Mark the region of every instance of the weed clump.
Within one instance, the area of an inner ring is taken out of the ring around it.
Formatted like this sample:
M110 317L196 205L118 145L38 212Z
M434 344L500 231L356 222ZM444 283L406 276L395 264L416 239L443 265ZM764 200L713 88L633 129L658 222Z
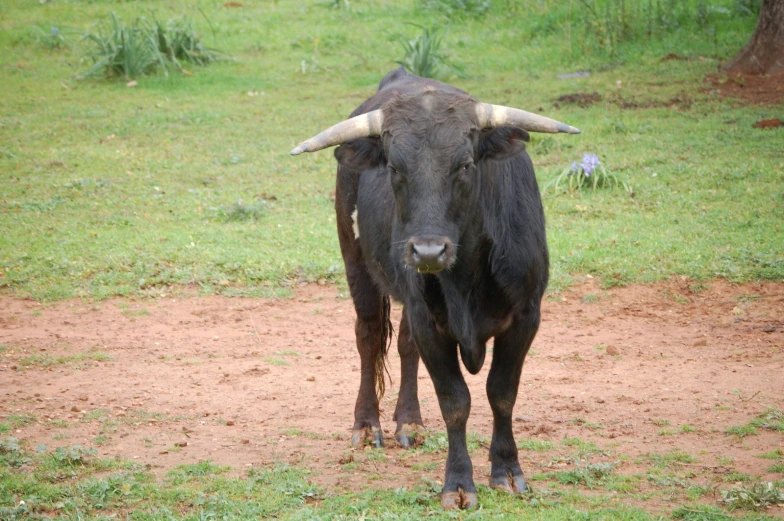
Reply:
M784 490L775 486L773 482L760 482L749 486L745 485L740 485L727 490L721 490L721 502L727 505L731 509L736 509L759 510L768 506L780 504L784 504Z
M403 59L396 61L409 71L423 78L443 78L454 75L461 78L468 78L462 66L455 64L441 51L441 31L435 27L427 28L416 25L423 31L413 39L401 39L404 55Z
M206 65L223 58L222 52L206 47L196 32L191 19L183 18L171 19L164 23L155 18L137 17L131 24L126 24L112 11L108 24L101 25L96 32L85 32L80 40L92 45L86 56L93 61L93 65L77 77L81 78L102 77L114 77L135 78L162 70L166 75L172 67L187 72L183 65L186 62L198 65Z
M247 204L240 200L232 204L219 207L215 210L214 216L216 220L227 223L232 222L239 222L256 221L262 216L263 210L263 205L259 204Z
M573 470L558 472L555 476L557 480L563 484L582 485L592 488L595 484L613 473L615 465L610 462L600 462L598 463L588 463L578 466Z

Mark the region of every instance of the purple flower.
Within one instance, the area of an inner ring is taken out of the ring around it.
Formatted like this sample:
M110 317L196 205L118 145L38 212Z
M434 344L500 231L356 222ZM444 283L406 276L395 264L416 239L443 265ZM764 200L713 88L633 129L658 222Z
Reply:
M591 174L596 168L600 163L598 156L596 154L586 153L583 158L579 166L581 167L587 177L590 177Z
M580 168L577 164L576 162L572 162L570 172L569 170L568 175L571 175L579 172Z
M58 36L60 32L59 28L53 26L49 29L51 30L50 34L53 38L54 37Z

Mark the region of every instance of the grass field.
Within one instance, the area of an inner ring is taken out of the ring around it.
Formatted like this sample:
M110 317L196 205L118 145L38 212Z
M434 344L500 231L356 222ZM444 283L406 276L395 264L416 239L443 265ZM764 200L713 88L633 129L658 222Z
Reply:
M335 167L330 151L291 158L287 153L294 145L343 118L373 92L380 78L403 58L401 39L412 39L423 27L443 27L443 49L469 76L448 79L484 101L535 110L583 129L579 136L535 135L529 147L542 187L586 153L596 153L605 166L633 187L631 195L622 189L545 194L554 292L568 286L574 274L592 274L608 286L685 276L699 283L719 276L733 281L784 280L784 138L781 130L753 130L756 120L784 115L784 106L762 107L720 98L704 79L746 42L755 25L752 0L651 1L621 10L621 0L573 1L323 1L159 2L54 0L46 2L3 0L0 7L0 288L5 294L45 301L68 298L151 297L191 290L228 295L284 295L301 280L344 284L331 199ZM204 463L179 469L160 481L134 464L95 459L82 449L63 454L16 445L5 436L0 443L0 519L56 518L61 519L254 519L272 515L284 519L443 519L655 520L661 515L613 503L614 480L602 481L595 494L584 495L566 488L552 494L538 493L525 503L482 488L482 511L442 514L429 483L417 489L329 497L307 483L307 469L286 466L236 479L223 476L224 470ZM78 38L112 13L129 22L134 16L191 17L207 44L232 57L203 67L133 78L80 80L75 77L90 67ZM766 519L761 513L731 514L717 507L674 507L665 517L690 520ZM574 93L598 93L599 101L583 106L556 99ZM33 497L46 508L31 512L18 498ZM471 15L448 5L479 5ZM557 75L585 70L592 74L559 79ZM694 491L695 501L708 491Z
M444 26L443 47L471 77L452 81L486 101L535 109L584 129L580 136L536 136L529 147L542 185L589 151L634 187L634 198L619 190L545 195L555 290L567 286L573 273L600 275L606 285L652 281L678 274L694 278L782 279L784 272L782 221L784 165L780 132L751 129L751 123L781 111L717 99L702 79L748 39L755 17L738 15L734 1L725 1L699 26L696 6L674 10L669 23L648 37L644 17L638 32L611 48L581 23L581 3L497 3L481 16L444 18L443 11L408 2L354 2L337 10L317 2L245 2L243 8L223 8L221 3L193 5L146 2L3 2L0 39L2 71L0 177L0 285L13 294L46 300L76 296L157 295L190 284L209 294L279 294L298 279L342 281L330 192L334 182L334 162L329 151L292 159L287 153L293 145L342 118L373 91L380 77L402 59L401 37L411 38L421 30L409 23ZM129 22L135 15L154 12L159 19L189 15L208 43L234 58L188 71L136 78L136 88L125 87L127 80L79 81L74 76L88 68L77 31L92 30L113 11ZM585 108L553 101L574 92L598 93L604 100ZM39 35L56 26L66 42L56 50ZM556 79L556 74L591 69L591 77ZM690 59L661 61L670 52Z

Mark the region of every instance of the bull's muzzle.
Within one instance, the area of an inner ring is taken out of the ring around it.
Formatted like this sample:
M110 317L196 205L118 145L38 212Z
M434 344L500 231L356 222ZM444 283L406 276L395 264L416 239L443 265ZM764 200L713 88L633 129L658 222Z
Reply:
M405 261L407 265L421 273L426 273L433 274L450 267L453 263L455 259L454 248L452 241L447 237L439 236L420 236L418 237L412 237L407 243Z

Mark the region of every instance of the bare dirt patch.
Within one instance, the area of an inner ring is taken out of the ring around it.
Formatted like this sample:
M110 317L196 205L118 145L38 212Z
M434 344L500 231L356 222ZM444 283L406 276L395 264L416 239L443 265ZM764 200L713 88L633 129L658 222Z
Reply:
M722 96L742 99L753 104L762 105L768 105L784 103L784 72L767 75L736 75L728 76L723 74L707 76L706 81L719 91Z
M0 297L0 421L14 427L10 434L34 446L95 446L103 457L119 457L144 462L160 473L176 465L209 459L237 470L283 461L312 467L314 480L332 490L397 487L418 483L423 475L437 481L443 478L444 454L411 456L411 452L395 447L392 421L399 370L397 353L390 353L390 373L395 379L382 403L387 448L382 452L353 450L348 442L360 372L354 341L352 304L334 288L313 285L300 288L292 300L221 298L163 298L153 301L114 300L99 302L68 301L51 305ZM688 465L696 479L708 485L722 482L730 472L741 472L759 479L782 479L768 470L772 462L757 456L784 446L784 434L765 429L744 438L725 434L727 428L745 424L769 407L784 410L784 284L734 285L721 281L704 286L679 280L663 284L604 290L588 277L581 284L545 301L542 326L526 365L515 411L516 439L548 440L559 450L565 438L579 438L611 451L621 473L639 473L650 455L682 450L696 458ZM479 376L466 375L474 398L468 430L487 440L492 428L491 412L484 395L487 364ZM422 367L420 374L420 396L426 425L437 432L444 429L431 382ZM524 470L530 475L553 469L553 452L520 451ZM473 453L476 481L486 483L490 473L485 448ZM661 500L651 499L643 506L661 509Z

